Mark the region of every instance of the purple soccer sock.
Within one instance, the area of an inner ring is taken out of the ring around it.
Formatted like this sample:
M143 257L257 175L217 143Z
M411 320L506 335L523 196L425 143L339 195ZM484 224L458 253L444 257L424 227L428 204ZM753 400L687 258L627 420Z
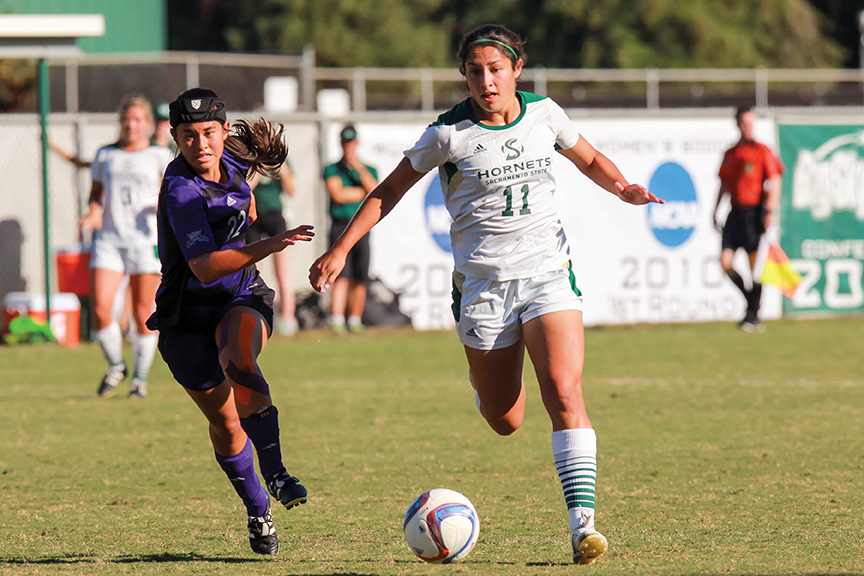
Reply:
M267 509L268 498L255 471L254 465L252 445L248 438L245 446L237 455L226 457L215 452L216 460L228 477L237 493L242 499L250 517L258 517L263 516Z
M241 426L254 444L258 456L261 473L265 479L269 478L285 469L282 459L278 418L278 412L275 406L271 406L265 410L246 418L241 418Z

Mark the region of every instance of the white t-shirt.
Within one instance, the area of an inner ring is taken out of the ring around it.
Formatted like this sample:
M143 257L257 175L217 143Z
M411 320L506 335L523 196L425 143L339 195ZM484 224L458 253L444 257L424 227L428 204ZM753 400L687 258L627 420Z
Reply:
M112 144L99 149L91 166L91 174L93 181L101 182L104 191L102 228L96 233L99 239L110 242L119 247L146 245L157 245L156 207L164 170L175 156L167 147L152 146L136 151L125 151Z
M511 124L504 126L488 126L476 122L469 100L460 103L429 126L414 147L404 152L415 170L423 174L438 166L446 206L452 218L450 233L456 271L468 276L502 280L532 277L559 268L569 261L569 246L554 203L555 181L550 169L557 149L573 148L580 134L562 108L551 99L524 92L517 92L522 108L520 116Z

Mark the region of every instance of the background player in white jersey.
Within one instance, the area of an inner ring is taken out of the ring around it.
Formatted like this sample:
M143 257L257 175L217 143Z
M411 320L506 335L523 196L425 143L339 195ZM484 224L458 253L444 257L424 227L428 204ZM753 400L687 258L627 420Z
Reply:
M109 365L98 389L99 396L111 396L128 372L122 353L123 339L120 326L111 313L114 301L124 275L128 273L132 299L132 315L136 328L132 335L133 375L129 395L142 397L147 395L147 376L156 352L157 334L149 330L145 324L153 310L154 300L160 277L160 263L156 247L156 205L164 169L174 157L168 148L151 145L150 139L154 126L152 106L144 96L133 95L125 97L120 106L120 135L117 142L100 148L91 166L92 184L89 200L89 211L79 221L80 228L95 230L91 263L91 304L94 332Z
M549 169L556 149L598 185L631 205L662 201L639 184L630 184L616 166L579 135L562 109L549 99L515 90L525 60L520 36L500 25L485 25L464 36L458 57L471 95L431 125L393 172L367 197L344 234L310 268L310 282L316 290L324 292L341 272L349 249L393 208L403 195L431 169L438 166L447 208L453 220L451 234L454 256L454 314L480 411L492 429L506 436L521 426L526 402L522 373L526 348L534 365L545 406L551 420L553 455L568 506L573 562L591 564L607 550L607 540L594 528L594 501L596 470L596 437L585 408L581 386L584 352L582 299L571 270L567 241L553 203L555 182Z

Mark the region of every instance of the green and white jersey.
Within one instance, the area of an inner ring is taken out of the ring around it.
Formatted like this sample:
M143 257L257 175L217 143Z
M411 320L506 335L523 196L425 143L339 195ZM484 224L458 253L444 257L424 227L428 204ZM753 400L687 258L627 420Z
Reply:
M479 123L474 116L469 99L460 103L429 126L414 147L404 152L415 170L423 174L438 166L446 206L453 221L450 232L456 271L468 276L502 280L532 277L562 267L569 259L569 246L554 203L555 181L551 168L557 147L564 149L573 147L579 139L579 133L563 109L551 99L524 92L516 92L521 104L521 113L515 121L505 126L489 126Z
M102 228L97 233L98 237L119 247L155 246L157 242L156 217L156 207L164 170L174 157L168 148L153 145L137 151L126 151L113 144L99 149L91 166L91 179L102 183L104 192Z

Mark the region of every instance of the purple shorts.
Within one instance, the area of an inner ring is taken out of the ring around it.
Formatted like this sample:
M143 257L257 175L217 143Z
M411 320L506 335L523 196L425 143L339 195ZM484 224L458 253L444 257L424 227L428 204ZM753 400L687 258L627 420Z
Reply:
M219 359L219 347L216 341L215 331L219 321L223 318L229 309L236 307L244 307L256 310L263 316L268 326L268 333L272 333L273 311L273 291L268 288L266 293L246 294L236 298L225 305L211 311L209 317L215 319L210 330L203 330L198 327L191 330L184 330L182 324L170 330L159 330L159 351L178 383L190 390L204 391L219 385L225 378Z

